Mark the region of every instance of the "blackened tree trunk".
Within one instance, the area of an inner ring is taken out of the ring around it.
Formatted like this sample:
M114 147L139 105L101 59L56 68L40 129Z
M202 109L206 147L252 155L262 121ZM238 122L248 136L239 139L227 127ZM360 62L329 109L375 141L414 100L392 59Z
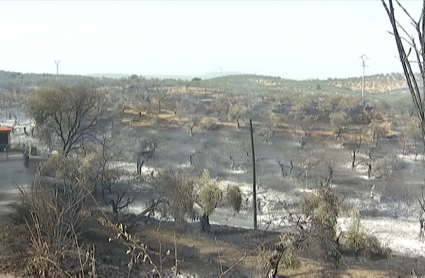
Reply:
M24 164L25 168L28 168L29 166L29 155L28 151L25 151L24 156Z
M372 178L371 177L372 168L372 164L370 163L368 163L367 167L368 165L368 179Z
M142 168L144 164L145 160L143 160L139 157L137 160L137 174L140 175L142 174Z
M202 232L207 232L207 234L210 230L209 216L205 213L200 217L200 221Z
M197 153L193 152L192 152L189 157L190 166L193 167L193 156Z
M283 179L285 177L284 166L282 162L278 160L279 161L277 161L280 167L280 172Z

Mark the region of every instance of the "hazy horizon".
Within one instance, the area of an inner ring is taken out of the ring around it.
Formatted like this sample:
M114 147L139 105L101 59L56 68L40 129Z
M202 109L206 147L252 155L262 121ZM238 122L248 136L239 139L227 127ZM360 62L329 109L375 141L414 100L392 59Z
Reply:
M238 72L252 74L278 76L289 79L317 79L356 77L362 74L362 62L359 57L363 54L368 55L366 75L402 72L401 64L394 56L398 54L394 38L386 32L392 29L382 4L379 0L361 1L277 1L273 2L255 1L172 1L94 2L87 1L71 2L0 2L0 24L9 27L0 29L0 36L3 42L0 53L0 70L30 73L56 73L55 60L61 60L59 74L119 74L197 76L212 72ZM420 13L421 1L401 1L416 20ZM400 9L395 10L401 22L408 27L408 21Z

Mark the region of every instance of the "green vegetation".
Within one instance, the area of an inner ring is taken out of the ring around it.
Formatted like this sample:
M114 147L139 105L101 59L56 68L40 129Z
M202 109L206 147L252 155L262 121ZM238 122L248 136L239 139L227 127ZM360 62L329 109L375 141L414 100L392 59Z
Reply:
M177 173L169 171L161 175L156 179L156 183L158 187L160 187L164 195L163 197L166 201L161 203L158 209L162 214L164 218L170 215L182 228L186 222L187 218L194 217L194 213L193 206L195 202L194 193L194 185L193 181L182 176Z
M204 214L211 215L218 205L221 200L222 200L223 194L222 190L218 186L215 180L211 178L208 171L205 171L202 175L200 183L201 183L200 187L201 187L199 194L199 199L200 199L199 203L202 209Z
M238 186L231 186L230 188L229 186L226 196L227 200L232 207L236 212L239 212L241 208L242 202L242 194Z
M35 120L37 132L45 136L39 136L48 144L55 140L59 141L63 154L67 156L70 152L81 148L83 143L93 141L101 130L104 121L108 103L106 98L100 93L86 86L78 86L72 87L59 86L51 88L46 88L38 89L31 97L28 102L28 112L30 117ZM57 137L47 136L52 134Z
M309 251L313 255L315 259L324 261L333 267L337 267L341 258L341 254L338 250L337 236L336 231L337 225L337 221L341 208L341 203L338 199L335 193L329 186L325 185L319 188L314 194L307 196L301 206L301 210L311 222L311 227L307 233L306 243L309 247Z
M374 257L385 258L389 258L392 254L391 249L382 246L378 239L375 236L366 234L361 228L361 219L360 212L356 209L352 211L351 221L352 221L348 231L344 235L344 245L351 250L353 250L356 255L369 258Z

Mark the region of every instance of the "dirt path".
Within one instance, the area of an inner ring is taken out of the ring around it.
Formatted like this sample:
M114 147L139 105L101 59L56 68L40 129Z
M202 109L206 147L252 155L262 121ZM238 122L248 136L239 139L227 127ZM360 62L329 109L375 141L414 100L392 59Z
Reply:
M10 211L9 205L14 202L19 201L19 192L14 184L28 185L33 181L34 177L23 165L23 158L22 154L9 154L7 159L4 154L0 154L0 215L4 215L6 213Z
M4 153L0 153L0 217L4 216L10 212L11 210L10 204L14 203L19 201L19 193L18 189L13 184L29 185L33 181L34 177L30 172L30 169L28 170L24 167L23 162L23 158L22 154L18 153L14 154L9 154L7 158ZM17 277L19 276L7 274L0 274L0 278L8 278ZM2 250L4 242L0 242L0 252L3 256L6 253ZM38 159L34 159L31 164L33 164ZM6 225L3 221L1 225Z

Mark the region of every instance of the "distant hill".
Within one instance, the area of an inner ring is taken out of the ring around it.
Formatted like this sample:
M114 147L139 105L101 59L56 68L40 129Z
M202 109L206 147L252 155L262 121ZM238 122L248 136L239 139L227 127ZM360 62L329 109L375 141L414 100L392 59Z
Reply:
M188 85L181 80L192 80L195 76L203 80L194 84L197 86L203 86L236 92L243 92L255 94L260 93L266 93L283 91L304 92L343 93L352 93L359 94L362 90L362 77L317 79L293 80L282 77L251 74L240 74L237 72L227 71L222 74L218 72L211 72L196 76L182 75L142 75L145 77L163 79L159 83L155 81L157 85L172 86L179 86ZM44 86L53 86L59 82L68 85L74 85L82 82L90 84L97 84L100 86L115 86L119 78L131 76L128 74L122 74L100 73L82 76L80 75L68 75L42 74L11 72L0 70L0 89L4 89L12 91L18 88ZM398 94L408 93L404 74L400 73L389 73L365 76L365 93L391 93ZM139 81L142 87L151 86L150 80L143 79ZM419 73L416 77L420 80Z
M99 78L105 77L106 78L110 78L119 79L121 78L130 76L130 74L125 74L103 73L96 73L92 74L87 74L86 76L94 77Z
M360 93L362 90L362 77L316 79L296 80L270 76L247 74L242 75L230 75L209 79L205 79L204 83L211 87L218 87L225 89L231 88L234 90L239 90L253 93L271 91L281 91L285 90L303 92L318 92L318 91L330 93ZM390 73L388 74L381 74L365 76L365 85L364 90L368 93L408 93L405 79L403 73ZM420 80L420 76L417 74L417 80Z
M407 92L407 86L404 74L400 73L390 73L386 74L380 74L365 76L365 92L375 93L394 92ZM354 78L335 79L331 79L323 80L319 83L331 86L338 88L345 88L354 91L362 91L362 77L352 77ZM418 74L417 76L417 80L421 80Z
M143 77L150 78L171 79L177 79L190 80L196 77L203 79L207 79L219 77L224 76L240 74L244 74L245 73L234 71L227 71L222 73L218 72L211 72L200 75L181 75L147 74L146 75L142 74ZM100 78L104 77L108 78L112 78L119 79L125 77L131 76L131 74L125 74L103 73L96 73L94 74L88 74L87 76Z
M218 72L210 72L200 76L196 76L199 77L202 79L209 79L223 76L236 75L242 75L246 73L234 71L226 71L222 73Z

